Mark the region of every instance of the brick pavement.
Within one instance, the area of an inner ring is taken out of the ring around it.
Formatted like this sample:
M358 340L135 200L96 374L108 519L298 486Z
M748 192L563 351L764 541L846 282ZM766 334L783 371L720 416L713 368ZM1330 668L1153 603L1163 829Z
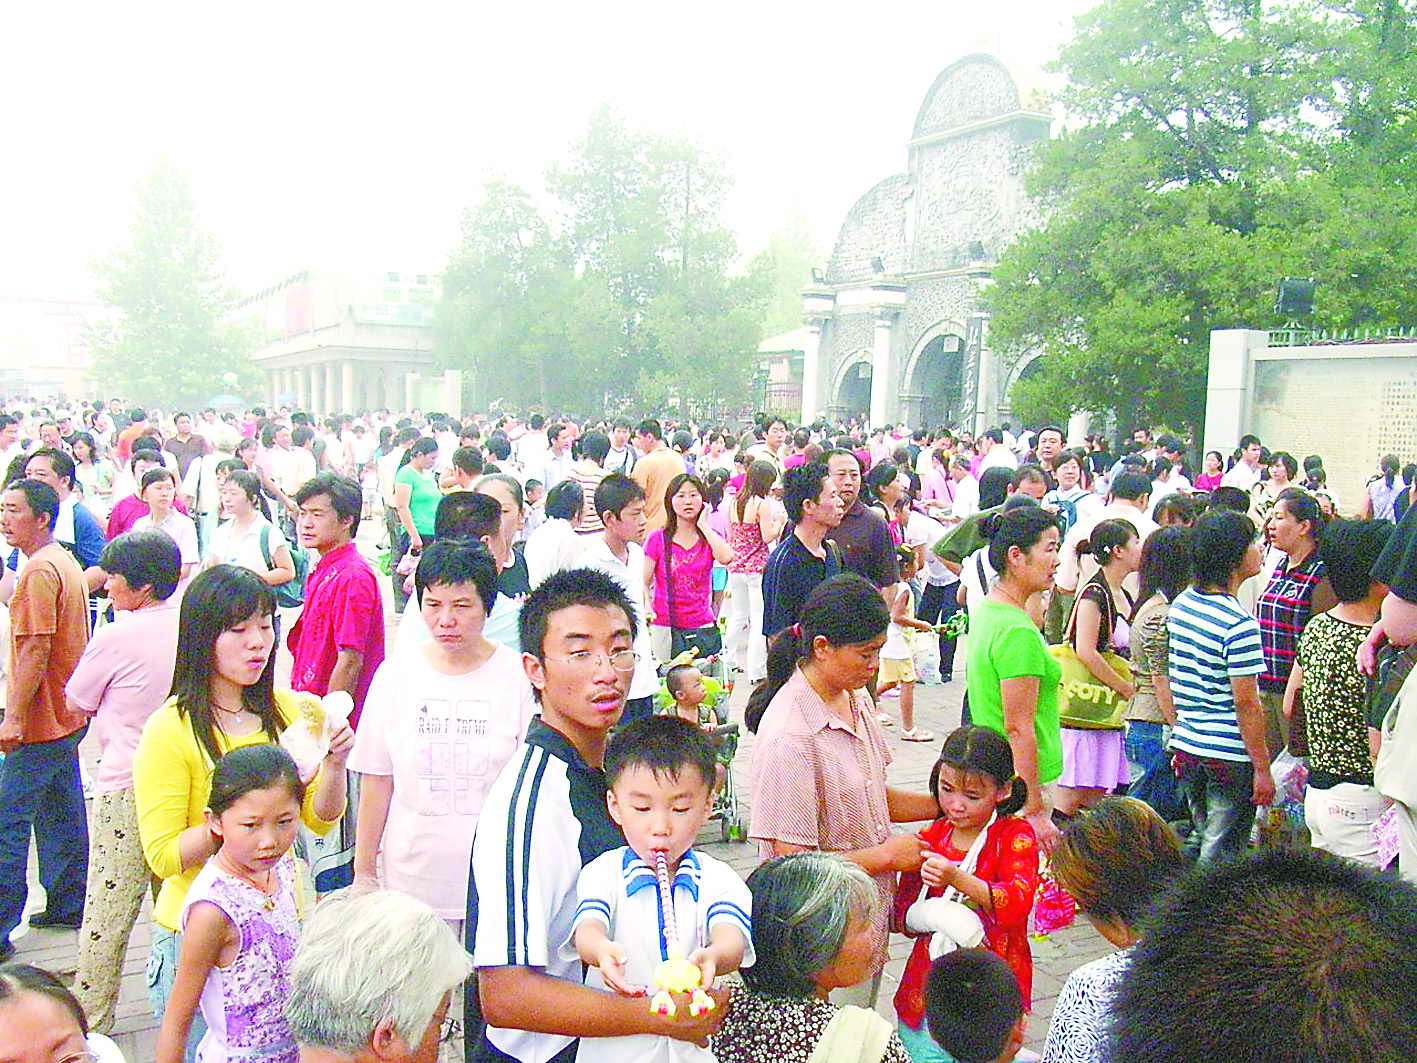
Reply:
M1042 940L1034 940L1034 1008L1027 1041L1028 1046L1040 1050L1057 995L1068 974L1082 963L1111 951L1108 945L1085 921ZM146 902L126 957L114 1037L130 1063L149 1063L154 1057L156 1030L147 1005L144 966L148 952L150 907ZM15 939L18 962L33 963L64 975L73 973L77 934L70 931L32 930ZM938 740L959 722L963 682L958 678L949 686L917 687L916 708L917 724L934 732ZM889 773L892 784L923 790L938 743L906 743L895 737L894 728L888 730L894 760ZM711 823L701 837L704 849L731 864L746 876L757 863L755 845L719 841L719 825ZM893 937L878 1010L893 1019L891 1003L911 943L903 937ZM748 785L752 738L746 734L740 745L734 771L742 815L746 818L750 801ZM34 877L32 859L29 912L43 908L43 893ZM730 709L734 719L740 721L747 690L737 690ZM289 657L283 650L277 672L288 676Z

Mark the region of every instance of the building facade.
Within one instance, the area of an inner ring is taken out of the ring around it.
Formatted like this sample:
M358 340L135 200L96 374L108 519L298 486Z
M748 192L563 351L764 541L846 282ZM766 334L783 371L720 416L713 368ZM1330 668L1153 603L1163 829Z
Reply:
M987 317L978 301L1002 249L1039 220L1023 184L1034 149L1048 137L1053 117L1040 98L1024 98L1009 71L992 55L970 55L952 64L940 74L921 103L907 147L907 170L879 182L857 201L842 224L830 261L803 293L802 421L868 419L873 425L904 422L913 427L944 425L978 431L1008 417L1007 391L1037 356L1029 354L1004 361L989 346Z
M235 313L256 323L268 340L250 358L264 372L269 402L290 405L317 415L387 408L393 410L425 409L460 414L461 374L436 371L432 354L436 292L434 275L425 273L346 274L308 269L241 301Z

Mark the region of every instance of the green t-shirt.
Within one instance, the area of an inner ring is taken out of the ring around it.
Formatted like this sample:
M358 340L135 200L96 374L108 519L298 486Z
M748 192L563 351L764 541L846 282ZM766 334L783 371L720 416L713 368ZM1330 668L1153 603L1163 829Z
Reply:
M1046 784L1059 778L1062 772L1062 751L1057 699L1062 667L1049 653L1043 638L1028 615L1015 607L986 599L969 609L967 679L970 712L973 723L1006 735L1000 684L1002 680L1037 676L1040 681L1035 723L1040 784Z
M438 487L436 477L431 473L421 473L410 465L405 465L396 475L395 484L406 484L411 487L410 510L414 525L421 537L428 539L434 535L438 505L443 496Z

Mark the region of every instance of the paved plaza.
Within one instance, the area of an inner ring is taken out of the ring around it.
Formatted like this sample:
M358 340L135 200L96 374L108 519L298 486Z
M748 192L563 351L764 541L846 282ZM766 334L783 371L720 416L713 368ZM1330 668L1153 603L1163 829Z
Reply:
M1076 925L1042 939L1034 939L1034 1007L1027 1044L1040 1050L1055 1001L1068 974L1080 964L1110 951L1110 946L1083 920ZM896 736L897 727L886 730L894 759L889 773L892 785L923 790L941 738L959 722L963 682L958 676L951 685L917 688L916 707L917 724L936 733L935 743L906 743ZM131 1063L149 1063L154 1057L156 1027L148 1006L144 969L149 947L150 904L145 904L127 953L114 1037ZM74 970L77 935L73 931L31 930L15 939L18 962L32 963L67 976ZM710 823L702 836L704 850L728 862L746 876L757 863L756 846L750 843L726 843L719 840L719 824ZM893 1017L891 1002L912 941L894 935L878 1008L882 1014ZM744 735L733 770L742 813L746 820L750 801L748 786L752 736ZM32 861L29 912L43 908L43 893L34 878ZM747 690L739 687L731 703L732 718L740 723ZM289 675L289 655L282 651L277 674ZM892 709L895 702L885 698L884 707ZM393 624L388 631L392 647Z

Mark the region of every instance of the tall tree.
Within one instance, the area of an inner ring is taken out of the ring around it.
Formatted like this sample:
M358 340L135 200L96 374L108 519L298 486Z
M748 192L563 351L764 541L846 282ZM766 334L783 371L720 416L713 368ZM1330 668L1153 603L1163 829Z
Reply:
M223 282L216 242L197 227L194 205L187 178L164 161L141 186L129 244L97 267L99 297L112 311L87 337L93 356L92 377L108 385L114 383L140 402L156 402L171 406L203 403L216 393L232 391L232 373L238 394L255 395L260 391L260 375L247 356L259 340L249 328L228 318L236 296Z
M762 328L764 337L780 334L800 327L802 323L802 289L809 283L812 267L821 263L821 258L815 238L804 215L794 210L785 219L781 227L770 236L766 248L756 257L770 272L772 286Z
M1217 328L1274 325L1273 294L1282 275L1315 276L1321 284L1316 324L1332 327L1409 323L1417 309L1417 290L1408 282L1417 208L1395 138L1408 141L1414 82L1407 44L1413 23L1412 5L1394 0L1354 0L1345 6L1312 2L1269 4L1254 0L1108 0L1076 22L1076 33L1057 64L1067 79L1064 132L1041 149L1031 186L1048 220L1004 252L988 295L994 345L1017 354L1036 348L1047 353L1039 372L1016 387L1011 404L1027 419L1090 409L1195 430L1203 420L1209 331ZM1383 261L1398 274L1392 281L1379 280Z
M439 345L446 363L472 366L478 406L502 395L520 406L593 412L624 402L655 408L676 400L685 410L696 403L725 405L743 394L757 342L766 278L763 270L734 274L735 241L718 219L728 181L717 161L685 143L630 131L602 108L566 163L550 170L547 184L561 206L554 225L539 214L526 191L503 184L488 185L482 202L464 216L463 239L444 276Z

